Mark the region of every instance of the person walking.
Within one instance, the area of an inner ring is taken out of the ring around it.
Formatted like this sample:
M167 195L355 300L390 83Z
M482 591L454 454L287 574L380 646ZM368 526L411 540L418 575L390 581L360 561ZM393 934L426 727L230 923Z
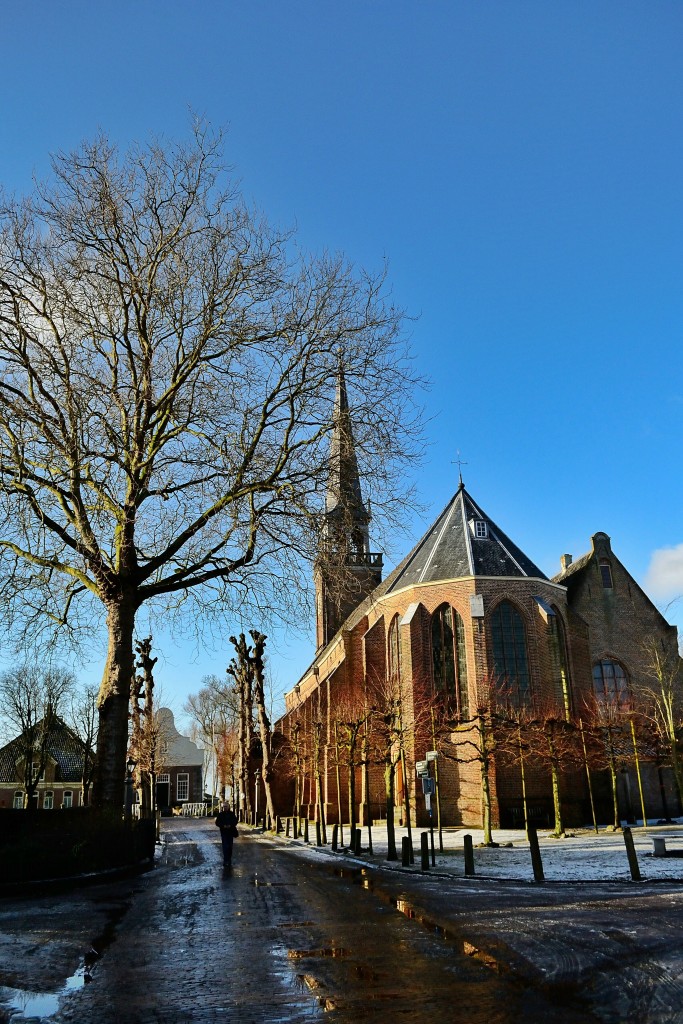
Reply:
M224 802L215 820L215 824L220 830L222 845L224 867L231 867L232 856L233 840L238 836L237 825L237 818L227 802Z

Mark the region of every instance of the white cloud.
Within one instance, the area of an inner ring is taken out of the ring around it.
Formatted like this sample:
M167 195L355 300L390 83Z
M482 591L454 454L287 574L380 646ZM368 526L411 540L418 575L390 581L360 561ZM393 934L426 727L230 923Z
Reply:
M674 547L659 549L653 552L651 558L644 585L646 590L654 599L661 600L670 599L683 594L683 543Z

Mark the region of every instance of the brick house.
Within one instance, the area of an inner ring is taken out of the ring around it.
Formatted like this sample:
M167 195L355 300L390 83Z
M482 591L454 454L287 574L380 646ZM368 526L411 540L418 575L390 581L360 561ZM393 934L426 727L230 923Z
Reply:
M35 808L47 810L83 806L83 774L87 753L85 745L79 738L60 718L50 729L46 744L45 766L38 780L33 799ZM26 801L25 774L25 755L26 745L20 736L0 748L0 808L23 808ZM35 770L39 771L37 764Z
M669 625L612 551L609 536L596 532L589 552L576 560L563 555L560 573L550 580L461 486L412 551L385 580L380 582L382 558L368 546L369 513L362 501L344 382L341 373L337 389L337 425L331 447L330 483L326 502L327 542L343 547L349 573L341 594L334 577L319 568L316 574L317 651L313 663L285 698L286 712L277 727L287 740L304 738L309 753L303 786L303 804L312 818L318 815L317 787L327 822L334 822L348 798L348 773L337 771L335 715L372 689L369 680L398 679L405 721L418 723L420 694L441 693L454 721L472 722L476 708L497 689L518 709L552 705L574 721L587 716L594 704L636 693L646 685L648 668L644 645L649 641L678 662L676 627ZM439 757L439 782L442 823L480 825L482 818L482 771L477 759L465 763ZM434 744L428 726L404 729L405 760L396 764L397 818L402 814L401 801L408 786L412 818L421 824L427 820L421 786L416 785L415 765ZM523 775L514 760L493 754L490 776L493 825L519 824ZM641 776L651 816L681 811L670 774L644 759ZM527 802L542 823L553 820L549 770L530 754L524 767ZM381 766L364 771L354 768L359 820L384 817L384 783ZM585 824L590 817L585 765L565 769L562 801L568 825ZM626 757L619 773L620 813L626 818L638 816L635 799L639 784ZM597 772L595 798L600 819L609 822L609 799L604 772ZM291 814L292 790L281 784L276 796L279 814ZM318 768L313 769L310 752L315 746Z

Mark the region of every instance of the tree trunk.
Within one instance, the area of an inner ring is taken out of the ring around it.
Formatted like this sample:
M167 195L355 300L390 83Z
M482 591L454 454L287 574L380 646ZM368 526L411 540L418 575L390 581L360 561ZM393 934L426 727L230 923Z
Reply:
M564 829L562 817L560 788L559 771L557 761L553 759L551 765L551 771L554 813L555 820L554 827L554 832L555 836L559 837L564 835Z
M478 715L478 726L481 762L481 782L484 842L487 846L493 844L491 824L491 800L489 770L488 733L487 726L481 715Z
M394 861L398 859L397 855L395 833L395 823L394 819L395 811L395 795L394 766L390 755L385 762L384 774L385 786L386 815L387 827L387 860Z
M124 595L109 605L107 611L108 653L98 699L99 716L96 765L93 780L93 804L99 808L106 807L122 810L124 802L124 790L126 767L130 694L134 671L133 639L137 606L132 598Z

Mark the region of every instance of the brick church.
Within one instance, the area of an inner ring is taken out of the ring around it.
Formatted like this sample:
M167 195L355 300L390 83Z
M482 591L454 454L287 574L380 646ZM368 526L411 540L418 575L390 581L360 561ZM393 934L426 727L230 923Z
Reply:
M316 572L316 657L286 698L286 712L277 727L285 737L304 737L317 755L304 763L301 796L302 813L334 823L348 804L349 773L353 770L358 821L385 817L385 783L382 765L340 767L337 725L340 710L360 701L371 680L396 679L406 723L418 722L418 694L441 694L453 729L472 721L493 690L504 686L507 700L519 709L551 704L576 721L593 706L618 705L647 684L647 644L655 643L667 656L677 659L677 635L616 556L607 533L594 533L589 551L576 559L563 554L558 574L550 580L512 540L460 482L455 494L413 549L383 581L381 554L370 550L370 513L363 501L345 385L340 372L336 396L337 418L331 445L324 542L345 564L344 580L323 558ZM482 770L478 759L460 761L438 756L440 815L443 824L478 826L482 821ZM637 780L630 759L622 753L618 767L619 815L628 821L640 817L639 785L652 818L682 811L668 770L646 762ZM425 802L415 767L443 733L443 722L431 723L403 736L404 755L395 762L396 821L405 816L405 789L412 823L426 822ZM523 783L519 766L493 753L489 770L492 825L500 827L519 825ZM576 763L563 780L562 803L567 826L586 824L591 820L586 770ZM528 753L524 783L527 804L541 823L553 824L549 771ZM609 822L610 791L605 770L595 772L593 799L601 823ZM292 814L289 797L278 800L280 813Z

